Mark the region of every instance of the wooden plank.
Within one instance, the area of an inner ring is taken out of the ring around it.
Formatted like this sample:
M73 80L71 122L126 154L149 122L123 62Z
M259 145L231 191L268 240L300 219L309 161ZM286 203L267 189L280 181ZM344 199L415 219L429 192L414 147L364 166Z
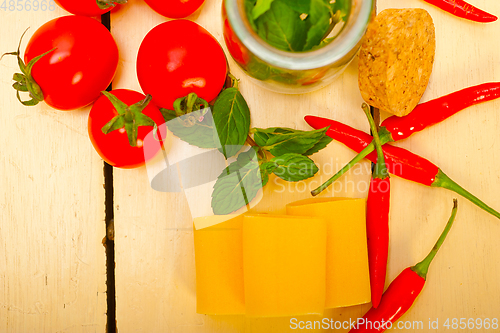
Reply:
M500 299L489 296L500 293L500 283L497 278L500 268L497 264L500 252L496 235L500 230L499 220L481 210L466 200L445 189L429 188L393 177L391 220L391 253L389 261L388 279L392 280L402 269L421 260L432 247L449 216L452 205L452 198L459 197L459 210L455 224L447 240L431 267L426 286L412 310L403 320L423 321L427 327L429 319L438 320L441 325L449 318L468 318L499 318ZM500 106L499 100L466 109L449 119L397 144L425 157L439 166L450 177L494 208L500 209L500 166L496 162L500 156L500 143L496 140L500 119L496 111ZM402 0L379 0L377 9L415 7L425 8L431 15L435 23L437 44L435 62L430 82L422 101L426 101L466 87L487 82L498 81L498 44L493 42L493 38L500 32L499 22L483 25L456 18L422 1ZM469 2L496 15L500 14L500 3L484 0L474 0ZM469 331L487 332L483 328ZM440 326L439 331L444 331L446 327ZM419 331L415 329L407 332Z
M16 333L23 332L104 332L106 323L106 282L105 251L102 242L105 232L104 214L103 163L93 149L87 134L87 120L89 108L71 112L55 111L43 103L33 107L24 107L16 99L11 80L13 74L19 71L15 57L6 57L0 62L1 94L1 115L0 119L2 150L0 158L0 331ZM37 28L50 19L66 14L56 6L54 11L0 11L1 32L0 41L2 52L13 51L17 48L20 36L27 27L31 27L23 42L24 46Z
M117 313L117 321L119 332L286 332L290 330L289 318L252 320L241 317L214 317L195 314L195 285L192 222L184 193L159 193L150 188L145 168L133 170L114 170ZM498 299L490 296L500 292L497 259L500 253L496 238L500 227L498 221L461 198L459 216L448 240L432 266L427 286L415 307L404 319L427 322L439 318L441 324L448 318L494 318L500 307ZM500 106L497 101L470 109L405 141L401 145L436 162L454 179L493 206L500 209L500 199L498 195L500 167L494 162L500 153L500 148L494 138L500 119L494 111ZM379 7L423 7L430 12L436 24L438 46L433 76L423 100L428 100L470 85L493 80L498 76L498 47L492 38L498 34L498 23L487 25L473 24L441 12L420 0L379 0ZM281 95L264 90L251 83L229 58L231 69L241 80L241 90L251 108L253 127L284 126L307 130L303 117L307 113L331 117L368 132L368 126L360 107L362 101L357 86L357 66L354 62L340 79L322 90L301 96ZM393 177L391 220L391 253L389 265L389 282L404 268L415 263L429 251L449 216L454 195L446 190L428 188ZM128 6L112 15L112 30L121 50L120 69L114 87L140 90L135 74L135 60L141 40L152 27L167 20L152 11L142 1L131 0ZM281 194L283 182L272 179L266 187L263 200L256 206L256 211L283 211L285 203L309 197L308 190L332 174L353 157L353 153L339 143L333 142L326 150L314 156L322 171L313 180L302 185L289 187ZM326 196L366 197L370 165L364 161L359 167L341 180ZM220 1L208 0L196 21L210 31L223 45L220 15ZM364 314L369 305L327 311L324 317L336 320L355 320ZM476 0L470 2L498 14L500 5L486 0Z
M114 169L117 314L117 324L119 332L242 332L271 332L288 327L288 318L251 320L240 317L229 317L221 318L198 315L195 311L195 284L192 221L184 193L162 193L153 191L150 187L145 168L133 170ZM357 77L355 64L332 86L304 96L288 96L269 92L251 83L229 58L231 70L241 80L240 87L251 109L253 127L283 126L304 129L309 128L302 118L307 112L335 118L367 131L368 126L360 107L362 101L357 88ZM112 15L112 30L121 50L120 72L114 83L115 88L139 89L135 71L135 58L142 39L151 28L166 20L149 9L143 2L132 0L127 7ZM265 199L257 206L258 211L284 211L284 205L291 201L309 197L309 182L294 186L282 193L282 185L289 186L284 182L272 179L266 188ZM339 143L332 143L328 149L314 157L320 165L325 165L332 172L351 159L355 155ZM209 30L223 44L220 11L220 1L208 1L205 4L197 22ZM335 190L335 195L363 197L363 190L359 191L353 186L361 179L368 180L369 163L364 163L362 168L344 179ZM328 177L323 173L314 178L317 185ZM347 311L357 316L363 314L358 307ZM138 28L133 34L125 28L132 25Z

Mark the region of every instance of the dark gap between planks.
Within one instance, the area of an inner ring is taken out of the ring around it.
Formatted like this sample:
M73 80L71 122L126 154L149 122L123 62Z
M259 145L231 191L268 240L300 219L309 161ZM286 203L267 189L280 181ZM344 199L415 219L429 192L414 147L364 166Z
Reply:
M113 167L104 162L104 177L105 199L105 210L106 240L105 244L106 252L106 268L107 306L107 314L106 333L113 333L117 332L116 317L116 297L115 280L114 231L114 227L113 176ZM109 30L111 30L111 26L110 11L101 16L101 23ZM106 91L112 91L112 84L110 84Z

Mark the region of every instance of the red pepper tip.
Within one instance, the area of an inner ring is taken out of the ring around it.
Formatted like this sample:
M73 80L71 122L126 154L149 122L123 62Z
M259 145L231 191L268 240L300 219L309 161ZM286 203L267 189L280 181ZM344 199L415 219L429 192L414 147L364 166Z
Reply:
M324 123L324 118L323 118L316 116L310 115L306 115L304 118L305 121L312 127L316 129L320 129L326 127L327 127Z
M487 15L484 19L486 20L483 22L488 23L494 22L498 20L497 16L490 14L488 17Z

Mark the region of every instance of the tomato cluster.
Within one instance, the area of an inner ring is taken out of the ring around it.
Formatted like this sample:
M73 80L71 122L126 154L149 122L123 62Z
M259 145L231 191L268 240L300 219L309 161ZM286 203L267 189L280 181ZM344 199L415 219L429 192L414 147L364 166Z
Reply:
M14 87L17 91L17 97L23 104L29 106L44 101L50 106L59 110L75 110L94 103L89 113L88 130L90 139L95 149L106 162L115 167L132 168L141 166L158 153L162 145L152 144L145 150L147 140L164 140L166 133L165 121L160 108L172 109L175 100L193 93L208 101L215 99L224 86L227 74L227 63L224 52L215 38L207 31L196 23L188 20L172 20L155 26L145 37L140 47L137 60L137 75L144 94L132 90L122 89L105 92L116 74L119 58L118 47L110 32L96 20L90 17L103 14L127 0L55 0L59 5L75 15L59 17L44 24L34 33L27 45L23 60L18 50L7 54L17 56L21 72L14 75ZM148 4L159 13L168 17L186 17L202 6L203 0L147 0ZM28 93L30 100L21 100L22 92Z
M54 0L60 7L73 14L87 16L99 16L113 9L115 6L127 3L127 0L82 0L78 1L72 0ZM156 12L166 17L178 19L190 16L200 8L204 2L204 0L145 0L146 3Z

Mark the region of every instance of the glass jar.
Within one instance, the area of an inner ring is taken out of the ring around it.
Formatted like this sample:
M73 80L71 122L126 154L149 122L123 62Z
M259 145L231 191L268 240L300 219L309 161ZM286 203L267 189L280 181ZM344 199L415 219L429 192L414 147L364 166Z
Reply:
M329 44L311 51L301 52L293 52L283 51L272 46L262 39L258 35L251 27L245 12L244 4L245 0L224 0L222 6L223 28L225 43L231 55L238 65L258 84L272 91L292 94L309 92L324 87L338 77L349 64L357 53L368 24L373 17L375 0L351 0L350 11L341 29Z

